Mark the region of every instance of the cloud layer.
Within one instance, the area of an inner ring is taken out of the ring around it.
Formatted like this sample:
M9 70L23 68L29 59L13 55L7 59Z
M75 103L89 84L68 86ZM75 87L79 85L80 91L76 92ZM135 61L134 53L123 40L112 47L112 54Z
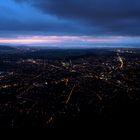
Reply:
M62 19L73 21L74 25L75 21L79 22L80 26L87 29L84 33L94 34L92 35L99 34L104 34L109 35L107 34L128 35L136 36L140 35L140 1L138 0L24 0L24 3L25 2L39 9L40 9L43 13L52 15ZM23 0L17 0L15 1L20 2L23 4ZM89 29L86 27L90 27Z
M52 36L60 36L63 38L64 36L79 37L87 37L85 42L89 44L92 42L86 41L95 38L97 42L102 42L106 43L108 41L112 42L112 36L116 39L121 36L128 38L124 41L133 43L139 42L140 30L140 0L0 0L0 34L1 44L4 40L6 41L10 41L14 43L21 41L28 41L30 40L26 40L27 35L32 37L36 36L40 37L40 42L44 36L44 38ZM77 44L81 42L84 43L83 39L81 40L74 40L73 43ZM70 40L65 40L63 43L69 42L67 44L71 42L71 38L68 39ZM19 36L25 37L21 40L19 40ZM39 41L34 39L35 43ZM120 43L120 40L117 41Z

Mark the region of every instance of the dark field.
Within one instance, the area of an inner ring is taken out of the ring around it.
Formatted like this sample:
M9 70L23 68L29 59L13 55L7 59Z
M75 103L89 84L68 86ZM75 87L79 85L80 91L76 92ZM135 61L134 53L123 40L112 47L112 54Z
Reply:
M0 49L0 128L71 128L100 127L111 123L112 125L139 124L140 112L140 49L91 49L73 50L68 49L62 50L47 50L31 49L27 50L14 48L8 48L3 51Z

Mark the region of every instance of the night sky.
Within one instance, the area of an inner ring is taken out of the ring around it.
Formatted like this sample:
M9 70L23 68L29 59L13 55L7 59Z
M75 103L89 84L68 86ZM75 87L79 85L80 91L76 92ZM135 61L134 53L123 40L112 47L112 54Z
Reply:
M98 46L114 45L131 46L139 46L140 42L140 0L0 0L0 44L20 45L41 46L54 46L71 47L85 47L89 46L93 47Z

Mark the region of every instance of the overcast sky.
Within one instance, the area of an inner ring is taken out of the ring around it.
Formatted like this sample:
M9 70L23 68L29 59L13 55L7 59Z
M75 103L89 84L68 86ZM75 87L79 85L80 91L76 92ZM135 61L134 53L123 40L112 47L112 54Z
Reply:
M140 0L0 0L0 44L10 44L14 45L21 44L25 45L60 46L93 46L99 44L132 44L130 45L140 44Z

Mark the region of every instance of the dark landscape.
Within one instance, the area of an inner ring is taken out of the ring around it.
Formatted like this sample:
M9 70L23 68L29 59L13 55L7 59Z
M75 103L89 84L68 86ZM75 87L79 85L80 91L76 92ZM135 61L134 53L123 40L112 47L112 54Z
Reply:
M135 124L139 124L140 100L140 49L130 48L126 48L82 49L36 49L32 48L24 49L17 47L0 46L0 121L0 128L71 128L99 127L111 123L112 125L119 124L124 125Z
M103 135L101 130L106 131L108 136L112 134L108 127L117 134L112 137L117 136L120 129L124 131L128 129L131 133L135 129L139 130L140 122L140 0L0 0L0 128L7 128L14 129L23 128L32 130L35 128L57 129L58 130L70 128L69 134L72 130L76 129L76 132L81 129L97 130L102 137ZM127 130L127 136L130 134Z

